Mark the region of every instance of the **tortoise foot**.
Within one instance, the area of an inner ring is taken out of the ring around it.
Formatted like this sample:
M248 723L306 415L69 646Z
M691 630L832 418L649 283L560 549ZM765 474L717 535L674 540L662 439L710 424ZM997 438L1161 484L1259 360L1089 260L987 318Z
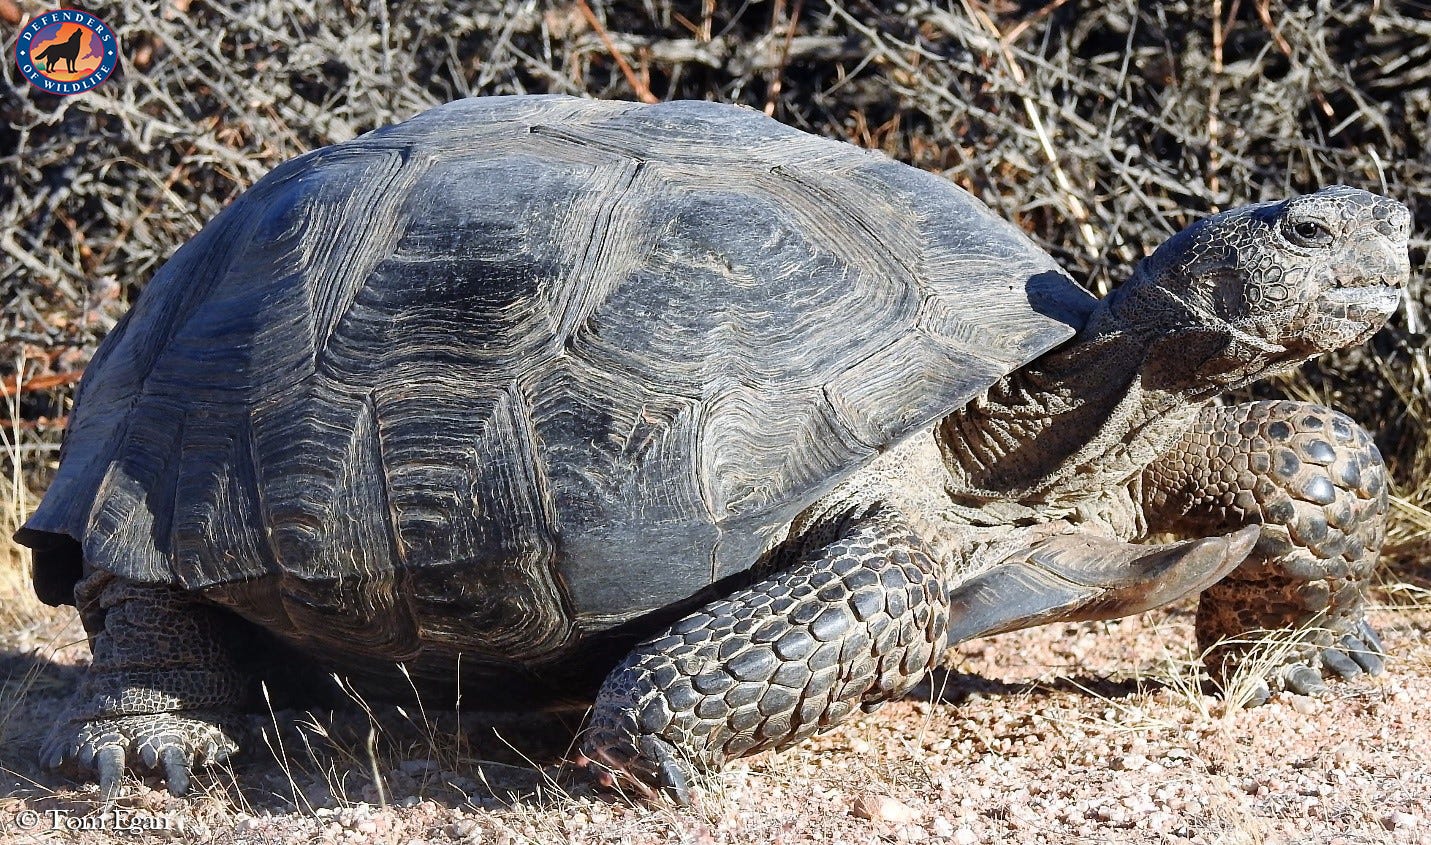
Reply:
M120 795L122 775L126 767L163 776L171 795L182 796L188 792L191 771L195 766L221 762L239 749L217 714L196 713L192 714L160 713L119 716L79 722L63 720L49 736L41 752L41 761L47 769L61 771L84 778L97 775L101 799L108 805Z
M221 761L237 750L234 716L242 704L247 678L236 667L222 641L222 620L213 610L172 588L131 583L97 571L76 585L76 605L84 610L94 659L43 746L39 760L47 768L85 779L98 776L102 801L110 803L118 796L124 768L161 775L175 796L187 793L193 767Z
M1248 699L1249 705L1260 705L1270 698L1272 690L1285 690L1299 695L1318 696L1328 692L1327 678L1350 680L1363 675L1378 675L1384 670L1384 647L1374 630L1365 620L1360 620L1346 633L1324 630L1312 632L1308 643L1290 650L1286 659L1263 670L1263 674L1255 682L1255 689ZM1246 655L1238 655L1245 665L1256 665L1255 657L1249 663ZM1218 673L1225 678L1234 658L1228 657L1229 666ZM1328 642L1332 644L1318 647L1317 642Z
M644 799L656 800L663 796L679 806L687 807L693 804L693 787L699 780L694 767L680 755L675 746L657 736L644 734L617 744L589 743L574 761L583 768L603 787L620 790L628 788Z
M1326 690L1326 681L1381 672L1385 650L1364 618L1367 591L1384 537L1387 506L1386 469L1370 435L1348 417L1323 406L1289 401L1270 401L1207 408L1181 443L1151 467L1144 480L1147 514L1152 529L1182 533L1206 532L1240 524L1260 525L1262 534L1246 562L1202 594L1197 615L1197 636L1211 675L1228 680L1237 672L1256 674L1265 686L1253 699L1264 699L1276 689L1315 695Z

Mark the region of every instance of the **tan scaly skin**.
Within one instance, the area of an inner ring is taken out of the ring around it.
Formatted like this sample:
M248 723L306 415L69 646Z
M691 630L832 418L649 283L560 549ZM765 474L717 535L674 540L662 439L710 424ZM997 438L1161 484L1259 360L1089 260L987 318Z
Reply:
M1144 509L1156 529L1188 534L1237 523L1262 525L1261 539L1245 563L1201 595L1196 633L1212 670L1220 674L1233 670L1263 632L1304 631L1284 663L1266 681L1272 686L1309 694L1324 691L1323 672L1347 678L1382 670L1381 644L1364 618L1364 598L1383 538L1387 504L1385 469L1368 433L1347 416L1316 404L1282 401L1205 408L1179 443L1144 473Z

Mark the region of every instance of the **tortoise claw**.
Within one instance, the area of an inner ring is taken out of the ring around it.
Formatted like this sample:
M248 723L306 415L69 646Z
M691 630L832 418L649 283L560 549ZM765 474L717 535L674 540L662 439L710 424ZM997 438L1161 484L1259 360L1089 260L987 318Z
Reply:
M1347 635L1342 638L1341 642L1347 656L1369 675L1378 675L1385 669L1379 642L1374 645L1366 642L1365 637L1359 638L1351 635Z
M690 769L678 756L673 746L661 738L653 736L644 736L639 743L643 757L655 764L655 772L660 791L680 807L689 807L691 803L691 792L690 783L693 773Z
M189 763L184 753L179 747L169 746L163 749L159 756L165 776L166 785L170 794L176 797L182 797L188 793L190 782Z
M1357 631L1361 641L1373 651L1376 655L1385 656L1387 653L1385 647L1375 630L1364 618L1357 624Z
M123 747L116 745L107 745L100 748L94 758L95 769L98 776L101 803L106 807L112 806L122 792L121 782L124 770L125 753Z
M1287 689L1298 694L1312 696L1321 695L1328 690L1319 673L1304 664L1298 664L1285 669L1284 679Z
M593 747L587 752L578 753L574 761L578 767L584 768L593 779L604 788L619 790L628 786L646 800L657 800L662 795L680 807L689 807L692 803L691 784L695 777L694 771L680 756L673 745L661 738L648 734L637 737L634 743L639 752L637 756L631 756L629 746L625 754L603 747Z
M1323 666L1344 679L1355 678L1363 673L1363 668L1339 648L1328 648L1322 650L1320 654Z
M1267 682L1261 678L1256 678L1253 687L1246 697L1246 700L1243 706L1249 708L1262 706L1271 700L1271 689Z

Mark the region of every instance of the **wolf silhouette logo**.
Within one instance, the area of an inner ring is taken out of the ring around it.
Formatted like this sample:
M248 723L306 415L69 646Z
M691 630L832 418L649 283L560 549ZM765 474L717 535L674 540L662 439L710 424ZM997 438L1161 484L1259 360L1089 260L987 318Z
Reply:
M76 9L61 9L37 16L26 24L21 31L15 47L16 63L21 73L34 87L48 94L71 95L89 90L107 79L118 64L118 41L113 31L94 15Z
M36 63L43 61L47 62L45 73L52 72L56 63L62 60L66 62L69 73L76 73L75 60L78 58L85 29L81 27L75 27L67 40L62 43L53 43L41 52L34 55L34 59Z

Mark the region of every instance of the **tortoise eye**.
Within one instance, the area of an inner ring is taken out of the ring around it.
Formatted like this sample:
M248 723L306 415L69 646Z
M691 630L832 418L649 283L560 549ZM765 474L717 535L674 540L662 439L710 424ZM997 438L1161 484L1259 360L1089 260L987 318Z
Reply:
M1284 233L1288 240L1294 244L1307 248L1317 248L1330 246L1333 240L1333 235L1329 228L1323 224L1315 220L1305 218L1297 220L1289 221L1284 225Z

